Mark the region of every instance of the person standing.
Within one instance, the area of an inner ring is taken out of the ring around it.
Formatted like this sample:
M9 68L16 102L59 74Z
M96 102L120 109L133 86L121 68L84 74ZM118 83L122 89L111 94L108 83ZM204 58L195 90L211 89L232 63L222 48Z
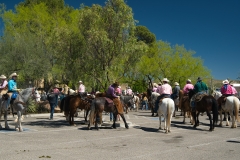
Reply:
M57 83L54 87L53 92L55 95L56 98L55 101L56 99L55 103L55 107L58 106L58 97L61 92L59 91Z
M145 106L145 110L148 110L148 99L146 95L144 95L142 102L142 110L144 110L144 106Z
M54 93L54 89L51 89L50 93L47 95L47 100L49 101L50 107L50 116L49 120L53 120L54 109L56 105L57 98L56 97L56 93Z

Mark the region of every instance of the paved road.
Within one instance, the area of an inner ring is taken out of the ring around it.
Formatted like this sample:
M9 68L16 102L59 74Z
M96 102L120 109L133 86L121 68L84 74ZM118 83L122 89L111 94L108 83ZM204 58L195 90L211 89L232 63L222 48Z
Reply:
M201 124L197 129L193 129L187 118L187 124L182 124L182 117L177 112L177 117L172 119L172 132L166 135L163 130L158 131L159 121L157 117L151 117L150 111L140 111L138 112L130 112L126 116L127 121L135 125L128 129L122 128L112 129L109 127L103 127L98 131L94 130L87 130L87 125L82 123L83 117L82 113L75 119L77 126L75 127L68 125L63 114L54 114L54 120L48 120L49 114L36 115L32 115L25 118L23 124L24 132L17 132L13 130L14 118L9 118L11 130L0 130L0 137L1 141L0 146L0 159L3 160L27 159L26 160L45 159L64 160L62 159L75 160L92 160L96 159L100 160L113 159L141 160L162 159L178 160L185 159L208 159L212 160L219 159L240 159L240 127L238 123L238 129L230 129L230 127L225 126L221 128L217 127L212 133L208 131L208 126L209 122L206 115L200 117ZM103 115L105 121L109 120L109 115Z

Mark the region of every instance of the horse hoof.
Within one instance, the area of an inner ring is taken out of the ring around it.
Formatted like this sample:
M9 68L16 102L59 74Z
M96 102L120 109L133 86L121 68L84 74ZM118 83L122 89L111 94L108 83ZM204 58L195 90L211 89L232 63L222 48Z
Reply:
M196 128L197 126L198 125L194 125L193 128Z
M21 128L20 127L19 132L22 132L24 130Z
M127 125L124 126L126 127L124 128L129 129L129 126Z

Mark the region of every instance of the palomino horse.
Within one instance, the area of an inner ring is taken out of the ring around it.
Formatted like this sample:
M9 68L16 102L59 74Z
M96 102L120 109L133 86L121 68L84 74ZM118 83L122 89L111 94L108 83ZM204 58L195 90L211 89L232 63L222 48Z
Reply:
M18 117L15 127L16 131L21 131L19 132L23 131L21 124L21 117L24 110L25 112L26 107L24 106L27 105L29 98L33 98L36 99L36 95L38 95L38 91L34 88L28 88L23 90L17 95L17 96L15 100L14 100L12 105L14 110L17 111L17 115Z
M194 112L192 112L192 114L195 124L194 123L194 128L198 126L199 124L199 118L198 118L200 113L202 113L206 112L208 117L209 117L210 123L210 131L213 131L216 123L217 123L218 119L218 107L217 102L213 96L209 95L204 95L201 100L196 102L195 100L195 105L196 111ZM195 93L193 90L190 90L189 93L189 99L191 99ZM213 117L212 119L211 113L212 111Z
M113 102L109 102L109 101L110 100L105 97L97 97L92 101L91 108L90 116L89 121L88 128L89 130L92 124L93 126L94 122L95 122L95 127L98 131L98 128L99 130L97 120L99 117L100 121L99 123L102 124L102 113L103 111L108 112L112 112L114 117L113 119L113 123L112 127L115 128L116 128L116 126L115 122L117 118L118 113L119 114L123 120L125 124L125 128L127 128L128 130L129 127L127 123L123 113L119 113L117 108L116 107ZM95 121L94 120L95 118Z
M179 110L180 108L182 112L183 110L183 115L184 115L183 119L183 123L185 123L186 114L189 115L190 119L190 123L192 124L192 117L191 112L190 101L188 95L184 95L183 91L181 89L179 92Z
M3 94L1 98L0 96L0 121L1 119L3 111L4 113L5 127L5 129L9 129L9 126L7 121L8 107L7 105L9 96L8 94L4 94L4 96ZM0 129L2 129L1 123L0 125Z
M160 122L159 129L163 129L161 127L161 117L163 114L164 118L164 129L167 131L164 133L170 133L171 120L175 109L175 105L173 100L170 98L165 98L162 100L163 101L159 103L159 107L158 111L159 119Z
M226 102L224 103L221 102L221 99L218 99L218 103L221 104L220 113L220 126L222 126L222 111L226 112L225 113L225 118L228 111L229 112L232 119L232 124L231 128L236 128L237 126L237 122L239 122L239 118L238 114L239 110L239 99L237 97L233 96L230 96L226 97ZM229 122L227 117L226 120L226 126L229 126ZM236 120L236 124L235 122Z

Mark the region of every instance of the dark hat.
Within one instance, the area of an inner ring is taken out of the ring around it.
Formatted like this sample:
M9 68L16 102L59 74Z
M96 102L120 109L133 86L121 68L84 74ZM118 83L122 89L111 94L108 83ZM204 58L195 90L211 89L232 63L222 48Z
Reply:
M202 80L199 76L197 80L199 81L203 81Z
M118 82L114 82L113 85L114 86L118 87L119 85L119 83Z

